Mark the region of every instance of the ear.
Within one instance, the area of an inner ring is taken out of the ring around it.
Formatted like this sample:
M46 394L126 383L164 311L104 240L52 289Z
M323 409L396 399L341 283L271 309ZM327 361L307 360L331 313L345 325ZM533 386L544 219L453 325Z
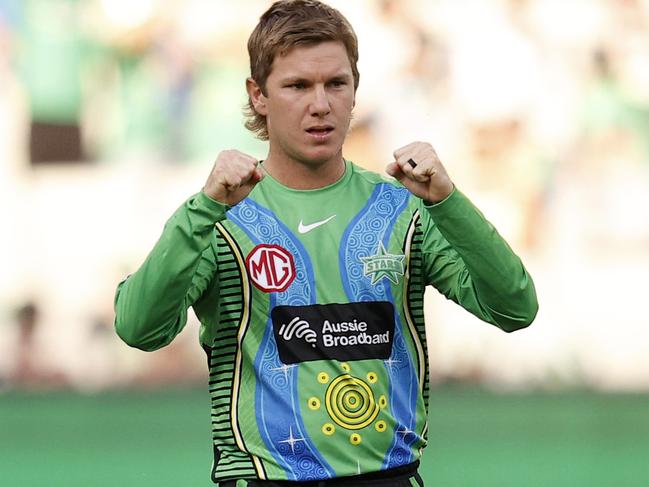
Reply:
M250 77L246 79L246 88L250 99L255 110L258 114L263 116L267 116L267 110L266 103L267 97L263 93L261 88L254 79Z

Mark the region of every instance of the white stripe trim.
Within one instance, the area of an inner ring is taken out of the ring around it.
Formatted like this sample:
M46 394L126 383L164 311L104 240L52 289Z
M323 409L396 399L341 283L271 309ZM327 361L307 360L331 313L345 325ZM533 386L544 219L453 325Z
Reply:
M406 265L406 271L404 275L403 300L403 304L404 314L410 330L413 341L417 350L419 369L419 387L422 394L425 380L425 359L423 346L421 342L415 325L413 321L408 303L408 290L410 278L410 261L412 240L416 229L416 225L420 216L417 210L412 219L408 230L405 247Z
M258 457L250 453L246 447L239 429L237 412L242 358L242 341L250 321L250 286L247 275L243 258L233 238L221 223L214 224L228 243L236 259L241 274L243 305L243 311L239 327L237 338L237 351L235 359L235 368L233 378L233 390L230 415L231 417L231 424L237 446L241 450L250 454L252 458L259 479L265 480L266 476L262 462Z

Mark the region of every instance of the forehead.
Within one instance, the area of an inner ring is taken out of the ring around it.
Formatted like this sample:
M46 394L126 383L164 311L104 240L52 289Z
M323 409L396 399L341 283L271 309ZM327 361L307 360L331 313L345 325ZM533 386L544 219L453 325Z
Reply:
M315 44L295 46L283 55L277 55L274 60L269 78L273 77L277 78L321 76L330 76L347 74L352 75L352 70L350 61L343 43L336 41L328 41Z

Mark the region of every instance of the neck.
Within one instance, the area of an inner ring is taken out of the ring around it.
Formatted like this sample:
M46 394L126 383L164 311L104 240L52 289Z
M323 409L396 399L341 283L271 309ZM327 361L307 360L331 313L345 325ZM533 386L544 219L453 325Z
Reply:
M310 190L324 187L333 184L343 177L345 170L345 162L341 154L323 163L309 163L300 161L285 155L283 157L273 154L271 149L267 159L263 163L263 167L266 172L281 184L292 189L303 190Z

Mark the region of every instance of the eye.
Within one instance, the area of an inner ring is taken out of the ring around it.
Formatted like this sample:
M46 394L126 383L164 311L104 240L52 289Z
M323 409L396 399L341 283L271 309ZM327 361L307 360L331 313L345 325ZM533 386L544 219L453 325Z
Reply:
M335 88L339 88L344 86L348 83L346 81L340 80L335 80L331 82L330 85Z
M305 89L306 87L305 83L301 82L297 82L287 85L288 88L299 90Z

